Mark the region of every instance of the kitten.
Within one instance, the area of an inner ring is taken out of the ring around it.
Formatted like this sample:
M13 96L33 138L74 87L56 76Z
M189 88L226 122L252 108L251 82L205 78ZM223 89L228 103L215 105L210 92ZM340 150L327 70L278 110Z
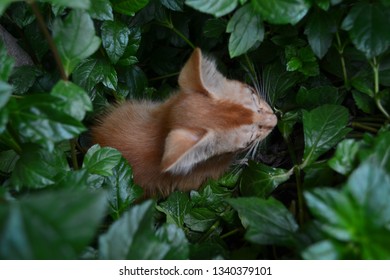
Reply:
M209 178L217 178L225 172L236 154L265 138L271 131L277 123L277 119L269 105L249 86L238 81L226 79L217 69L213 60L203 57L200 49L195 49L193 53L181 71L178 82L180 87L177 93L163 103L159 103L148 101L130 101L113 108L102 117L97 125L91 129L94 142L104 146L110 146L119 150L132 166L135 182L144 188L145 196L151 196L157 194L166 196L176 189L183 191L196 189Z

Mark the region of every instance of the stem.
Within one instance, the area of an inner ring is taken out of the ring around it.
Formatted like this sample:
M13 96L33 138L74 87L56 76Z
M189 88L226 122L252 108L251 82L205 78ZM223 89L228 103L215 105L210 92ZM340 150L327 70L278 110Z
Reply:
M373 58L370 64L371 64L373 70L374 76L374 96L376 104L379 110L385 115L387 119L390 119L390 115L382 105L380 101L379 90L379 63L376 58L377 57L373 57Z
M298 199L298 221L300 225L303 225L304 221L304 203L303 190L301 176L301 170L299 166L295 166L294 169L294 173L296 178L296 182Z
M202 243L204 241L211 235L220 224L220 220L218 219L209 229L200 239L198 243Z
M344 85L347 89L349 87L349 83L348 78L345 61L343 54L344 48L344 46L342 46L340 37L338 32L336 32L337 48L338 51L340 56L341 63L343 74L344 81Z
M73 167L74 170L78 170L79 168L77 157L76 145L76 141L75 139L71 139L70 141L69 139L69 143L71 150L71 156Z
M195 49L196 47L188 38L177 29L176 29L173 25L171 29L180 37L192 48Z
M33 11L37 19L39 27L41 30L47 41L52 52L58 68L62 79L66 81L68 80L66 73L59 55L58 49L57 48L52 37L49 32L46 26L46 24L35 1L31 1L30 4Z
M231 230L231 231L224 234L219 237L222 239L224 239L233 235L239 232L240 232L241 229L239 228L238 228Z
M174 72L176 73L172 73L157 77L149 79L149 81L155 81L164 79L176 76L180 74L180 72Z
M351 126L356 128L360 128L365 130L376 134L378 131L378 130L365 124L357 122L352 122Z

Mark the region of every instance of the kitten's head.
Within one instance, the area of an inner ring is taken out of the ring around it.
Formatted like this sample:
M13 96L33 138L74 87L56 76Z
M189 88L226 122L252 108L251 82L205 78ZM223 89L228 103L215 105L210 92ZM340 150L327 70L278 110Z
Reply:
M277 119L270 107L251 86L241 82L225 78L217 69L214 61L202 55L200 48L195 50L181 71L179 78L180 93L171 114L170 125L170 130L165 141L165 147L162 162L162 170L174 174L185 174L189 172L197 165L213 157L228 153L236 153L255 146L269 134L277 123Z

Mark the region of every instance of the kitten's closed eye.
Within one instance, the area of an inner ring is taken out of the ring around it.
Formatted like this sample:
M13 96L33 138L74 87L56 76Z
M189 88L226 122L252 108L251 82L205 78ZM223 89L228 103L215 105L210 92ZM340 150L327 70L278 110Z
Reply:
M118 149L133 167L134 177L135 182L143 187L147 196L158 193L165 195L176 189L184 191L197 188L205 181L210 178L217 178L226 171L235 155L244 149L251 148L267 136L276 124L277 120L268 104L258 96L257 92L251 87L241 82L227 79L218 71L213 60L203 56L199 48L195 50L179 74L179 91L163 103L131 101L115 107L102 117L92 130L93 140L103 146L111 146Z

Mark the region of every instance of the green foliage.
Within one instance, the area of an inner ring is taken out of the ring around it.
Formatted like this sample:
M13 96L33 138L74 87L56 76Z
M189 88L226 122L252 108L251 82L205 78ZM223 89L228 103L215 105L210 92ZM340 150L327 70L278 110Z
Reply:
M389 123L390 117L390 39L388 31L390 8L386 1L235 0L93 0L72 1L58 0L26 1L5 0L0 3L0 23L18 42L35 64L23 65L7 54L7 47L0 40L0 259L72 259L87 258L110 259L270 259L389 259L390 141ZM278 116L278 125L249 161L245 159L217 181L210 180L199 189L187 193L174 192L164 199L143 199L143 189L134 183L132 168L116 149L89 144L88 130L97 115L111 103L132 99L164 100L177 86L177 74L195 46L216 57L220 70L229 77L255 84L263 93Z

